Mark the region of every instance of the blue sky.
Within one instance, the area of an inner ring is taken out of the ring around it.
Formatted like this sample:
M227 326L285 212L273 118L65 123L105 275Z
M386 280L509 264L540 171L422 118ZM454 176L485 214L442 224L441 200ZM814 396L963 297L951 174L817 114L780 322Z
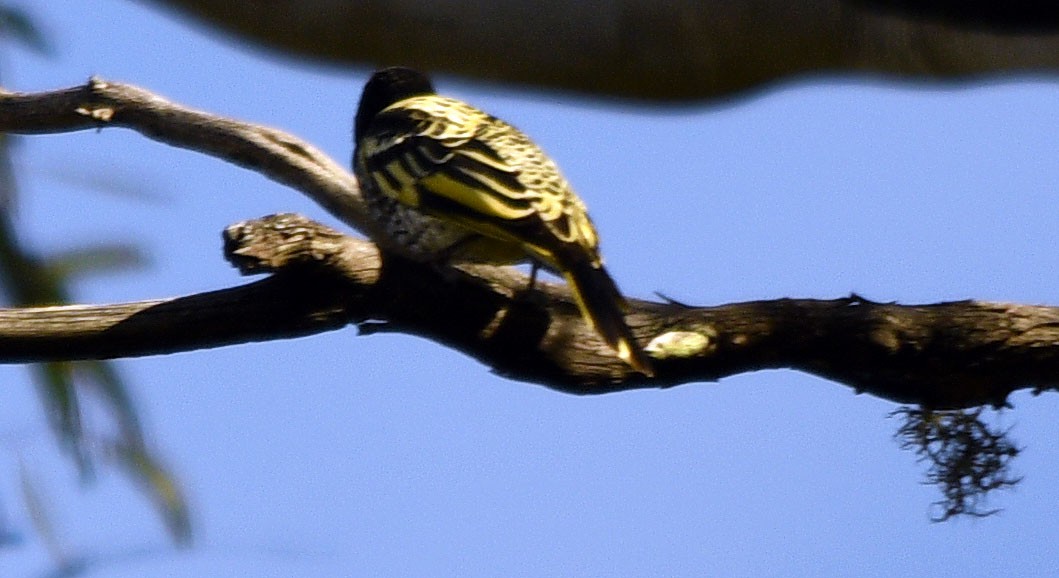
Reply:
M421 339L397 335L357 337L353 328L302 339L122 361L153 440L185 485L194 511L196 546L174 551L141 494L122 475L106 474L88 490L78 486L71 464L56 453L24 367L1 367L7 401L0 408L0 512L25 540L0 552L0 576L40 576L54 567L19 501L17 466L21 458L47 494L65 551L92 562L85 576L785 576L1025 576L1059 574L1059 451L1055 442L1056 396L1015 395L1003 419L1025 450L1015 465L1025 482L990 503L1006 510L992 519L928 523L935 488L921 485L922 468L892 441L891 404L805 374L770 370L672 389L579 398L493 376L476 362ZM655 290L685 302L708 304L787 297L834 298L854 291L872 299L916 303L968 298L1056 304L1059 264L1056 84L1037 79L933 89L854 79L821 79L779 87L732 104L661 112L600 104L559 94L525 94L440 76L442 91L468 100L524 129L555 157L590 208L612 273L628 294L649 298ZM22 187L18 216L29 245L43 253L99 241L135 241L152 259L147 270L85 281L76 287L81 302L111 302L186 294L244 283L220 256L220 230L236 221L289 210L337 224L298 193L212 158L166 147L124 129L23 138L16 156ZM63 0L22 2L59 48L50 60L6 46L1 70L6 87L38 91L80 84L92 74L138 84L184 104L289 130L344 161L351 154L350 123L368 69L336 70L271 58L128 1L99 0L76 12ZM86 184L99 179L130 184L139 196L94 189Z

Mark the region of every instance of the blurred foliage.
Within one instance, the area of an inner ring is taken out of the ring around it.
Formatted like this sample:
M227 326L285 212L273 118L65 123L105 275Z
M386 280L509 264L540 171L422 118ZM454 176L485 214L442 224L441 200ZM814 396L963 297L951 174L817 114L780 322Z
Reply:
M1000 509L987 509L983 506L992 491L1017 485L1022 479L1012 475L1010 469L1011 461L1021 452L1008 437L1009 430L996 429L982 419L984 408L950 411L934 411L918 408L903 407L891 413L891 417L899 417L903 422L895 435L902 449L914 451L919 461L929 463L925 483L937 486L943 494L943 499L933 503L939 513L931 516L935 522L945 521L957 516L984 517L997 513Z
M134 479L144 485L148 494L155 502L163 517L169 533L178 544L190 544L191 534L190 518L186 500L181 489L173 477L156 458L141 445L130 445L119 440L110 446L111 457Z
M25 11L11 6L0 4L0 38L13 40L22 45L42 55L49 56L54 55L54 50L38 26Z
M179 544L187 544L191 535L187 504L177 482L147 446L136 409L123 379L113 362L89 360L46 363L31 366L31 372L51 427L59 439L62 448L74 459L83 482L91 482L99 465L118 467L142 487L156 505L173 540ZM19 242L13 212L17 198L17 182L10 152L15 141L10 135L0 134L0 288L11 306L22 307L70 303L70 283L78 276L124 271L144 265L144 260L137 248L119 244L85 247L49 257L35 256ZM20 483L23 503L37 532L60 568L71 568L71 560L61 548L41 486L20 460ZM0 4L0 38L13 40L44 55L52 52L50 44L24 11ZM84 416L87 401L102 406L114 431L108 434L86 429Z
M41 490L43 486L30 471L24 459L20 455L19 460L19 483L23 502L36 532L41 538L52 558L59 567L66 568L71 565L71 561L60 541L54 525L53 516L48 506L48 501Z

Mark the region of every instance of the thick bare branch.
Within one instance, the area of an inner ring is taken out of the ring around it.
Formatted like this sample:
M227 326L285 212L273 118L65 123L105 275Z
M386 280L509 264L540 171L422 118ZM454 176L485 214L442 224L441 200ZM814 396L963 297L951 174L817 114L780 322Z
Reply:
M503 375L576 394L594 394L638 388L667 387L694 381L711 381L742 372L770 368L793 368L820 375L883 398L939 409L1003 403L1011 392L1026 387L1053 387L1059 374L1059 308L968 301L919 306L874 303L857 297L825 301L790 299L699 308L670 303L633 302L629 322L656 359L658 377L650 380L628 370L584 323L566 287L542 282L534 292L525 291L527 278L514 269L483 266L444 270L391 258L383 260L371 243L350 238L297 215L281 215L234 225L225 232L227 257L245 273L274 272L272 278L242 287L172 300L120 305L0 310L0 363L146 355L314 333L357 322L362 333L401 332L425 336L470 354Z
M0 310L0 363L22 363L65 360L108 359L171 353L256 341L272 340L313 334L345 326L349 312L344 300L350 296L331 294L336 288L333 283L316 284L313 277L282 275L240 287L178 298L106 305L74 305Z
M497 2L492 0L356 2L341 0L273 0L264 7L260 0L153 0L158 4L285 54L359 65L398 64L520 84L572 90L590 95L683 102L725 97L737 92L807 74L869 73L916 79L956 79L1016 72L1054 73L1059 67L1059 30L1049 5L1023 2L969 4L923 0L674 0L663 2L648 0Z

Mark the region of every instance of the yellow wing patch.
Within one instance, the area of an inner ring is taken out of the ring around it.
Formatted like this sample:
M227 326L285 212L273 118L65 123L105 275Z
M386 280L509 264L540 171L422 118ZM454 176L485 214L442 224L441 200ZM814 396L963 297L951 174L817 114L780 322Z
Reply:
M483 187L472 187L444 172L438 172L425 178L420 181L423 187L432 193L446 198L465 207L470 210L481 214L483 218L494 219L513 220L526 217L534 213L535 209L532 205L524 204L517 206L510 204L511 198L497 192L504 189L491 188L483 182ZM488 177L484 177L475 180L484 180L488 181Z

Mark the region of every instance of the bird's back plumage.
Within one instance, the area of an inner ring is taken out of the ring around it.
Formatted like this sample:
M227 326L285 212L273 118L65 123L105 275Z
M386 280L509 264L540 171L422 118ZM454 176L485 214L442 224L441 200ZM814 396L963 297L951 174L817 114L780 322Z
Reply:
M354 167L371 213L387 233L383 245L409 258L423 261L462 260L497 263L510 263L530 259L563 275L573 289L582 311L608 344L637 370L650 375L650 364L623 320L624 299L602 265L597 233L581 200L576 196L554 162L522 132L512 126L460 100L437 95L427 77L408 69L386 69L375 74L366 86L357 117Z

